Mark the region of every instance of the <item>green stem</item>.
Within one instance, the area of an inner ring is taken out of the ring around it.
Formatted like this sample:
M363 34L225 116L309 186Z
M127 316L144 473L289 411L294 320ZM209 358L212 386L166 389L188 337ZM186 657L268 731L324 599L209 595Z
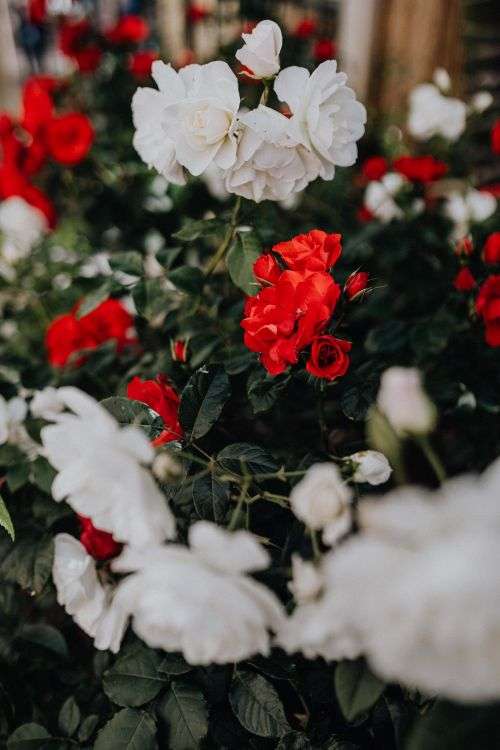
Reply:
M446 480L447 476L446 471L439 457L431 445L427 437L423 436L418 436L416 440L430 465L432 468L440 484L441 484Z
M223 258L233 242L235 236L239 213L241 205L241 197L238 196L235 203L227 230L223 240L205 270L205 277L209 277L214 271Z
M228 527L227 527L229 531L233 531L235 528L239 518L246 496L248 488L250 481L246 480L241 487L240 494L238 498L237 504L232 514Z
M326 419L325 411L324 394L324 387L322 382L317 397L317 410L319 426L320 426L321 441L324 449L328 451L328 427Z
M315 561L319 561L321 557L321 553L317 536L315 529L309 528L309 532L313 551L314 559Z

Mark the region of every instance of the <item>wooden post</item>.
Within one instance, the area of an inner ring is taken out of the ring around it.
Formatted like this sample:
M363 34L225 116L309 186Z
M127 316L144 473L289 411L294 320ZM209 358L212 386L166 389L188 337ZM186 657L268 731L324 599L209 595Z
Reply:
M0 0L0 108L16 111L19 103L20 83L20 76L17 53L15 46L13 31L8 5L8 0Z

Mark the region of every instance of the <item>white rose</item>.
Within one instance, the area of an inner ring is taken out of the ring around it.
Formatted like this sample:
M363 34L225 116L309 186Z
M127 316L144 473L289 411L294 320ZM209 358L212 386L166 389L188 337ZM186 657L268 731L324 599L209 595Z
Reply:
M457 191L452 191L447 197L444 204L444 213L454 224L452 236L456 239L460 239L468 234L471 223L475 222L479 223L485 220L495 213L497 206L496 198L491 194L487 192L470 188L464 193Z
M470 106L472 110L480 114L490 107L494 100L492 94L488 91L478 91L472 98L470 102Z
M280 69L280 61L279 56L283 42L281 29L274 21L264 20L257 24L251 33L242 33L244 46L235 53L236 58L251 72L256 79L269 78L277 74Z
M346 74L337 72L337 63L333 59L320 64L311 75L305 68L293 66L282 70L275 81L274 88L279 99L287 103L292 113L290 121L290 133L293 138L315 154L321 162L320 177L328 180L333 178L335 166L349 166L355 163L357 156L356 141L362 137L366 120L366 111L364 106L356 100L354 91L346 86L347 78Z
M410 95L410 107L407 126L409 132L415 139L425 141L436 135L440 135L451 141L457 140L464 131L466 123L466 104L460 100L442 95L438 88L432 84L422 84L413 89Z
M368 483L371 485L377 485L387 482L392 472L392 469L386 457L381 452L370 450L355 453L349 456L347 460L352 461L355 465L353 480L360 483Z
M352 492L342 479L339 471L335 464L331 463L316 464L309 468L305 475L295 486L290 495L290 503L293 513L312 530L318 530L323 529L323 541L327 544L333 545L340 537L348 531L351 525L351 504Z
M301 604L309 601L313 601L319 594L323 585L322 575L312 562L305 561L295 553L292 557L292 581L288 584L288 588L292 593L296 602Z
M402 434L406 433L425 434L429 432L434 428L436 420L436 411L434 406L427 396L422 387L420 373L415 368L391 367L383 373L377 400L378 407L386 417L396 432Z
M44 214L38 209L32 206L22 198L17 196L8 198L0 204L0 233L3 237L0 258L0 271L9 280L12 276L11 266L19 260L28 256L33 248L48 230L48 223Z
M444 68L440 67L435 69L433 76L433 82L441 91L445 93L450 90L451 86L451 80L448 72Z
M396 173L388 173L382 177L380 181L371 181L367 186L364 197L364 205L379 221L386 223L403 217L403 212L396 202L394 198L407 181L403 176Z
M243 130L238 146L236 164L226 173L225 184L227 191L258 202L265 200L281 201L300 191L319 175L320 165L319 160L302 146L298 146L289 136L289 120L280 113L261 105L256 109L241 116L240 120Z

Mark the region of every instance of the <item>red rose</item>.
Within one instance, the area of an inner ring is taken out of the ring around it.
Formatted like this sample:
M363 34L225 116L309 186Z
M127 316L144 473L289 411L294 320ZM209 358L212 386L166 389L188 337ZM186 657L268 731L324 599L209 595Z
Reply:
M322 62L334 58L336 55L336 45L332 40L328 39L318 39L314 44L312 53L313 57L316 62Z
M253 265L253 271L256 278L259 282L273 284L277 282L282 272L282 270L274 257L271 253L267 253L260 256Z
M330 335L323 335L315 338L312 343L310 357L306 365L307 371L314 376L331 380L346 374L350 364L350 359L347 352L349 352L352 346L350 342L336 338Z
M310 18L305 18L298 23L295 28L293 32L294 36L301 39L307 39L314 35L317 29L316 21Z
M492 275L485 281L481 287L475 304L477 313L482 317L486 327L485 334L486 341L490 346L495 347L500 346L500 275Z
M321 230L315 229L306 234L299 235L288 241L279 243L273 247L273 251L281 256L290 270L299 271L317 271L321 272L329 270L337 261L341 254L341 234L328 234Z
M191 3L186 10L186 18L189 24L196 24L206 19L210 14L208 10L202 6L195 3Z
M158 59L158 54L151 50L135 52L130 58L128 67L133 76L139 79L147 78L151 73L151 68L154 61Z
M110 43L119 45L124 44L137 44L146 39L149 35L150 31L148 23L141 17L137 15L129 14L120 18L116 25L106 33L106 37Z
M93 525L91 519L77 514L81 525L80 541L86 550L88 554L97 560L102 561L108 560L118 555L122 549L122 545L114 540L113 536L109 533L98 529Z
M369 273L359 271L350 275L347 280L344 287L344 292L350 301L367 288L369 277Z
M62 367L68 364L72 356L86 349L94 349L109 340L115 340L118 352L122 351L125 346L136 342L132 330L133 318L118 300L109 299L97 306L94 310L78 319L76 313L79 305L70 313L59 316L51 323L46 332L45 343L49 361L53 367ZM78 367L83 363L84 359L76 357L70 363Z
M28 13L28 20L33 24L38 25L42 25L46 20L46 0L28 0L28 5L27 9Z
M299 353L327 324L334 310L340 295L340 288L328 273L285 271L280 276L275 285L263 289L254 297L248 297L245 306L245 316L240 325L245 329L244 341L246 346L252 351L260 353L262 363L271 375L275 375L284 371L289 365L297 362Z
M467 292L472 290L476 286L476 282L469 268L464 266L457 274L454 279L453 284L456 289L461 292Z
M500 118L494 124L491 131L491 149L494 154L500 155Z
M24 129L34 137L42 130L53 117L53 102L49 91L46 86L36 77L28 80L24 85L22 95L22 115L21 124Z
M489 264L493 264L500 263L500 232L493 232L487 239L483 251L483 259L485 263Z
M432 156L424 156L418 157L404 156L395 160L393 166L396 171L403 175L412 182L420 182L424 183L433 181L444 176L448 170L448 166L444 162L437 160Z
M182 340L171 341L171 352L172 360L184 363L187 361L187 342Z
M388 171L389 166L387 160L381 156L375 156L367 159L362 163L361 170L362 175L366 180L373 181L379 181Z
M178 419L178 414L180 399L177 393L169 383L165 376L160 375L154 380L142 380L138 377L134 377L127 386L127 397L145 403L162 417L165 427L161 434L153 441L153 445L158 446L182 438L183 432Z
M60 50L67 56L73 59L81 73L92 73L98 66L102 56L102 52L96 41L94 41L92 28L88 21L82 20L80 21L67 21L62 24L59 29L59 37L58 42Z
M46 135L48 148L53 158L62 164L70 166L77 164L85 158L91 148L94 137L94 130L90 121L85 115L78 113L70 113L55 118L48 124Z

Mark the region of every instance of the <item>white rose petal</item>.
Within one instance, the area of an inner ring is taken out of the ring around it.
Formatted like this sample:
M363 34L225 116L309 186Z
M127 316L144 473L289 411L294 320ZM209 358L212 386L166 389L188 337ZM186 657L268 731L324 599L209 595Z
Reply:
M305 561L297 555L292 555L292 573L293 577L288 586L294 597L296 602L302 604L306 602L314 600L319 594L323 585L323 580L320 572L312 562Z
M58 389L49 386L40 391L36 391L30 403L30 410L32 415L36 418L46 419L52 421L56 415L60 413L64 410L65 406L58 395Z

